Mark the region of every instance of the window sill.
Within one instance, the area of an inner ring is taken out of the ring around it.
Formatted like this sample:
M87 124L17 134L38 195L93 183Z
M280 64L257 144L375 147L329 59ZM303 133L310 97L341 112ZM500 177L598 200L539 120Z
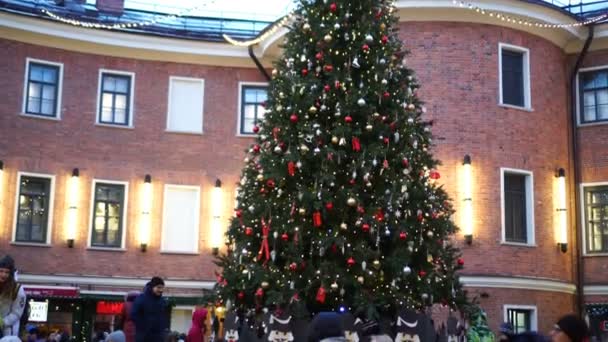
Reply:
M133 130L134 128L134 126L116 125L101 123L97 123L99 122L95 123L95 126L112 128L125 129L129 130Z
M126 248L122 248L116 247L117 248L111 247L99 247L89 246L91 247L87 247L87 250L99 251L114 252L126 252Z
M498 106L501 107L510 109L514 109L529 112L533 112L534 110L533 108L529 107L524 107L507 104L499 103Z
M19 246L23 246L40 247L44 247L48 248L53 246L52 245L48 243L43 243L25 242L21 242L14 241L10 242L10 245Z
M501 245L511 246L518 247L525 247L534 248L538 246L535 244L523 243L513 242L501 241Z
M583 257L608 257L608 252L603 252L593 253L585 252L583 255Z
M160 253L162 254L166 254L183 255L200 255L200 253L198 252L191 252L179 251L175 251L161 250Z
M577 127L583 127L596 126L607 125L608 123L608 121L597 121L597 122L579 123L578 122Z
M236 137L243 138L256 138L260 135L254 133L250 134L242 133L238 133L237 132Z
M19 113L19 116L27 118L38 119L46 120L56 122L61 121L61 118L57 116L53 117L40 115L25 113Z
M177 134L194 135L203 135L203 132L201 131L185 131L171 130L167 129L166 128L165 133Z

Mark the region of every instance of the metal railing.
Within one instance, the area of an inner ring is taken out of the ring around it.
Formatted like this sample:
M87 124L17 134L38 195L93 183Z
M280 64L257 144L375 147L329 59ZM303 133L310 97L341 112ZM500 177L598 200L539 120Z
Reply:
M544 2L552 4L561 8L582 18L587 18L596 16L602 14L606 13L608 10L608 0L543 0Z

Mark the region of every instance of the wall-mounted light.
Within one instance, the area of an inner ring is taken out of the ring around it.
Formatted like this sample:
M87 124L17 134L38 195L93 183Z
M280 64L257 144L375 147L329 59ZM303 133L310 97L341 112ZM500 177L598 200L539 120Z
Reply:
M556 221L557 227L556 227L558 236L557 241L558 246L563 253L566 253L568 248L567 210L566 191L565 169L559 168L556 175L557 179L557 194L556 209L557 219Z
M146 253L150 238L151 220L151 215L153 198L152 189L152 180L151 175L147 174L144 179L144 182L141 193L141 212L139 230L140 250Z
M0 203L2 203L3 187L3 172L4 164L2 160L0 160Z
M223 205L223 199L222 184L221 180L217 179L214 187L212 190L212 197L211 202L212 206L211 210L212 218L210 236L210 242L212 250L213 255L217 255L219 252L219 248L223 240L222 237L221 220Z
M462 181L463 197L462 220L461 225L463 230L465 241L467 244L471 245L473 240L473 224L472 201L472 186L471 163L471 158L469 155L465 155L463 159L463 177Z
M67 205L66 232L67 244L69 248L73 248L76 236L77 229L78 223L78 213L79 195L80 191L79 186L79 168L73 168L71 176L68 180Z

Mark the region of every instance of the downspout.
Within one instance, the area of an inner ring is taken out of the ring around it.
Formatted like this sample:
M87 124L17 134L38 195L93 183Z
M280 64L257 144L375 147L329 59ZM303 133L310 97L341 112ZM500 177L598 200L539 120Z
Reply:
M584 232L580 225L582 214L578 207L581 197L579 186L581 184L580 167L580 159L578 143L579 138L577 124L577 97L576 80L578 72L588 51L594 36L594 26L592 23L588 28L588 35L583 48L578 56L570 78L571 102L571 129L570 136L572 140L571 145L572 166L575 201L573 206L575 215L574 227L576 234L576 277L577 299L577 307L580 315L584 317L584 264L582 255L583 249L582 241Z
M248 51L249 55L256 65L258 69L266 79L269 83L271 79L271 78L269 74L268 74L266 70L255 55L253 51L253 46L251 45L248 46Z

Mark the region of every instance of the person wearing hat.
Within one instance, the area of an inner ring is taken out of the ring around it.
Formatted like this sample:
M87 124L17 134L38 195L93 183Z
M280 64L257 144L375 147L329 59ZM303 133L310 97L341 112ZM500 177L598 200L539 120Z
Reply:
M0 260L0 327L3 336L18 336L20 319L24 311L26 303L26 295L24 289L16 282L15 275L16 268L14 260L7 255Z
M135 324L135 342L163 342L165 338L166 332L168 326L167 321L167 302L162 296L164 289L164 282L162 278L158 277L153 277L146 285L144 292L135 299L131 312L131 317Z
M346 342L343 326L339 315L334 312L319 312L311 322L308 329L308 342Z
M584 342L588 340L589 335L589 331L586 323L581 318L574 314L569 314L560 318L555 325L551 333L551 342Z

